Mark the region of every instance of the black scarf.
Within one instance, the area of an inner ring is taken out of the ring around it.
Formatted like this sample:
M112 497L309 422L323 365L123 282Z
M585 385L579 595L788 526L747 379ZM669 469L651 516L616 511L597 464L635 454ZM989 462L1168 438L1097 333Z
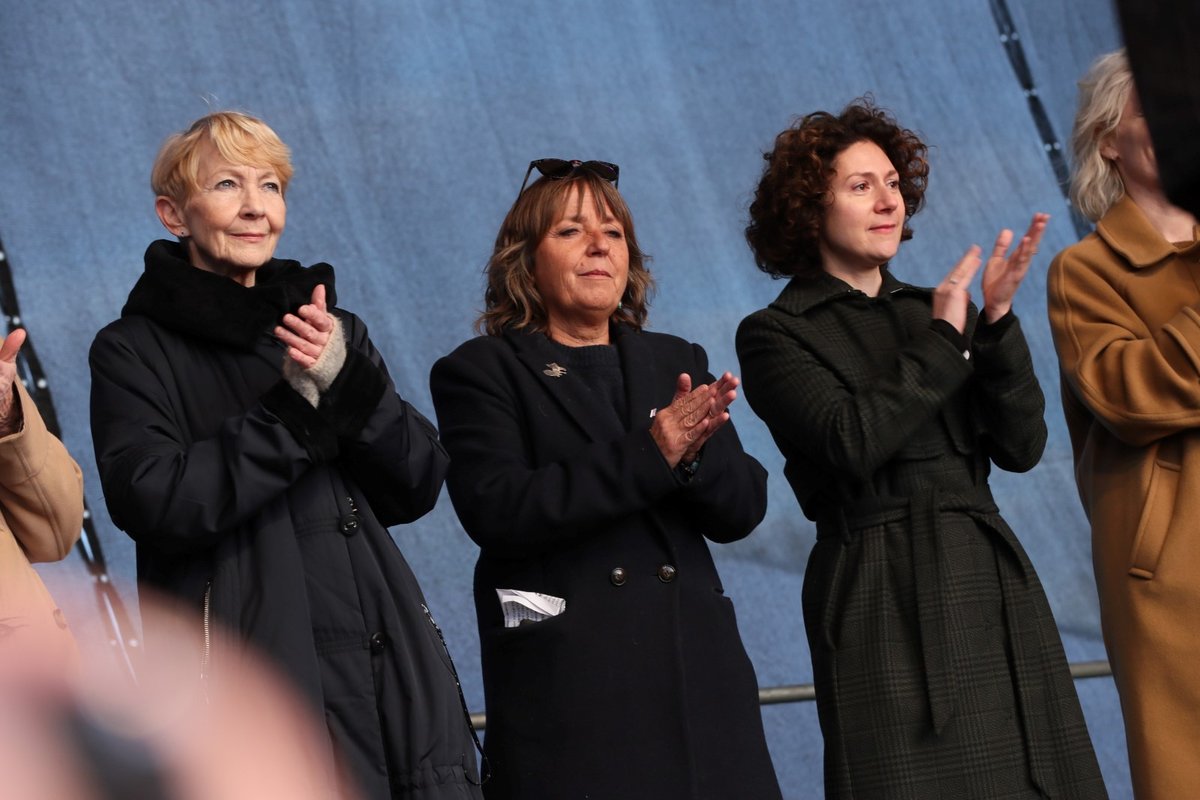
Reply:
M271 329L283 315L310 301L313 289L319 284L325 284L328 307L336 303L334 270L328 263L319 263L307 268L292 260L271 259L256 271L254 287L245 287L230 279L192 266L181 243L158 239L148 247L145 256L145 270L133 288L120 315L143 315L171 331L213 342L249 350L263 333Z

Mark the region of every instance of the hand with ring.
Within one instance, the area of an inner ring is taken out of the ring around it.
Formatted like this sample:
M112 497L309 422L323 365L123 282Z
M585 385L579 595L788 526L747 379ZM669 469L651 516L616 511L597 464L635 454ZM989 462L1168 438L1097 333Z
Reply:
M699 436L685 452L681 460L687 464L698 459L700 450L703 446L730 418L727 407L738 398L736 390L740 383L739 379L730 372L725 372L717 381L709 385L714 389L713 403L709 411L710 424L701 436Z
M932 318L946 320L960 333L965 333L970 296L968 288L971 281L981 265L980 248L976 245L972 245L938 286L934 289L932 303Z
M716 382L693 387L690 376L682 374L678 377L674 399L668 407L659 410L651 427L651 435L669 465L673 468L682 460L694 461L705 442L730 419L727 408L736 398L737 378L726 371Z
M1035 213L1028 229L1011 256L1007 252L1013 240L1013 232L1007 229L1000 231L983 271L982 288L984 303L984 317L989 322L995 322L1010 311L1014 294L1025 276L1044 233L1050 215L1043 213ZM933 291L932 318L948 321L961 333L965 333L970 294L968 287L982 263L980 246L972 245L940 284Z

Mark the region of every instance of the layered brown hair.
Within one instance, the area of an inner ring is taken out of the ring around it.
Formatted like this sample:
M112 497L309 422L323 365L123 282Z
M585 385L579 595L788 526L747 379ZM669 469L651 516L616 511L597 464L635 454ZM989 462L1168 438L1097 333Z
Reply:
M763 154L766 165L749 209L750 221L744 232L759 268L777 278L821 271L819 244L836 157L852 145L866 140L879 145L899 174L899 188L906 209L902 241L913 237L908 221L922 206L928 177L927 147L915 133L898 125L890 113L877 107L869 96L852 102L836 116L822 110L802 117L776 137L773 150Z
M611 318L612 322L624 323L639 329L645 324L654 283L645 263L649 259L638 246L631 213L614 184L586 170L578 170L564 179L540 178L521 193L507 214L496 237L493 253L485 269L487 280L484 309L474 325L479 332L495 336L508 327L544 332L547 327L547 313L534 279L534 259L537 248L552 226L563 216L566 205L574 196L574 202L581 204L588 189L598 217L610 212L623 228L629 255L628 280L620 305Z

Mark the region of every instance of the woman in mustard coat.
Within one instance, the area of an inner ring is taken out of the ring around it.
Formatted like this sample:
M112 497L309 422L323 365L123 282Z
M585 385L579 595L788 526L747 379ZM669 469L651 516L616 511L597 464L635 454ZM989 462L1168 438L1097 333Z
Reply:
M1133 785L1138 799L1194 797L1200 782L1200 676L1200 586L1194 571L1200 560L1200 396L1200 253L1195 216L1169 203L1160 187L1154 153L1123 51L1100 58L1083 81L1073 137L1072 199L1081 211L1097 222L1096 231L1056 256L1048 278L1050 320L1062 372L1062 400L1073 449L1078 489L1092 527L1094 565L1100 598L1102 627L1124 714Z

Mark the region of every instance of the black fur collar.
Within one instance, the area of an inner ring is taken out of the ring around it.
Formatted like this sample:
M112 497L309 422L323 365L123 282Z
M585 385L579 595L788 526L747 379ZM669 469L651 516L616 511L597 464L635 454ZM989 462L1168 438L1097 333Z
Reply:
M247 288L227 278L194 267L188 262L185 248L178 242L159 240L149 246L145 255L145 270L135 285L122 312L122 316L142 315L175 332L213 342L250 350L262 334L271 330L285 312L292 311L308 301L316 285L325 284L328 304L331 308L336 302L333 267L323 262L304 269L297 261L272 259L257 270L254 287Z

